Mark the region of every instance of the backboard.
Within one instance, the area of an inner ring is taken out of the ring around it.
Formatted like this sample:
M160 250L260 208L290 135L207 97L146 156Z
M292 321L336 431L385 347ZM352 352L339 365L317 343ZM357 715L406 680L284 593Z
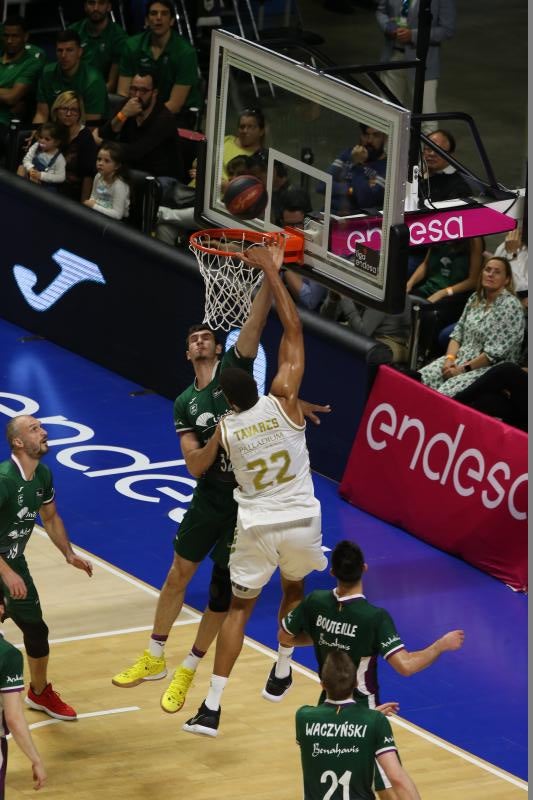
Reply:
M204 193L202 215L206 227L248 228L257 231L280 230L285 187L304 191L309 200L304 227L305 245L303 270L309 277L386 311L400 311L404 304L408 237L404 216L410 121L409 111L259 45L223 31L214 31L212 38L206 130L208 144L204 175L200 178ZM242 110L260 108L266 120L263 148L263 165L269 200L264 213L255 219L244 221L231 215L222 201L223 169L229 142L234 142ZM368 127L377 141L373 158L356 170L370 190L350 189L354 146L367 143Z

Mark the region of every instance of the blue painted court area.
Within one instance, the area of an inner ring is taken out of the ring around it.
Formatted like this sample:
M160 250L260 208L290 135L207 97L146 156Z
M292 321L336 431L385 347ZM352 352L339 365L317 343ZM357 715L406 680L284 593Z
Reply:
M193 484L182 461L173 427L171 401L149 393L110 372L0 320L0 422L5 423L11 415L25 412L45 419L51 446L47 462L54 472L58 506L74 543L158 588L164 580L172 555L172 541L177 523L189 501ZM336 483L315 474L315 487L323 509L324 544L331 549L340 538L352 538L361 545L369 565L364 591L370 600L389 609L409 650L421 649L449 629L465 628L467 640L461 652L446 654L427 670L405 680L384 663L380 666L382 700L399 700L402 717L521 778L527 780L527 599L485 574L350 506L338 497ZM262 594L247 634L275 649L276 618L279 590L276 580ZM204 608L209 564L202 565L189 589L186 600L193 608ZM314 574L308 581L309 589L333 585L328 573ZM314 669L312 648L300 648L297 660Z

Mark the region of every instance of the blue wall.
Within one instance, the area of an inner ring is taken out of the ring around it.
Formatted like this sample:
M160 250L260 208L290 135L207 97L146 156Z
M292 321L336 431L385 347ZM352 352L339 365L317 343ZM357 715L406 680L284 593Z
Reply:
M0 314L3 318L110 369L171 399L191 382L191 369L184 357L186 331L190 325L203 319L203 284L192 255L161 244L125 225L58 197L5 172L0 172L0 206L2 210L2 249L0 257ZM301 394L306 399L332 405L333 411L320 427L310 426L308 439L313 469L338 481L342 474L376 368L376 364L387 360L388 348L303 311L306 345L306 371ZM274 374L281 329L275 313L271 314L262 339L267 358L267 386Z

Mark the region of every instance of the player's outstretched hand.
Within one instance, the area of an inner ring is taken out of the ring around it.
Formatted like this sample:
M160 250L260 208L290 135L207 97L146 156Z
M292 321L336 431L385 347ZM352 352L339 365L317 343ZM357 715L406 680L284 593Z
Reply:
M465 635L463 630L455 630L449 632L440 638L439 642L440 642L442 652L457 650L463 646Z
M379 705L375 707L375 710L379 711L386 716L388 716L394 713L398 713L400 708L399 703L395 701L390 701L392 702L387 702Z
M47 779L47 775L43 765L40 761L32 764L32 769L34 784L34 789L37 790L41 789L45 784Z
M285 243L281 238L280 242L266 246L256 246L252 247L242 254L242 259L249 265L265 271L273 270L280 271L283 262Z
M67 557L67 562L74 567L84 571L91 577L93 573L93 566L91 562L87 560L82 558L74 553L70 553Z
M303 415L316 425L320 425L321 421L317 414L326 413L331 413L331 405L320 405L308 402L300 398L299 401Z

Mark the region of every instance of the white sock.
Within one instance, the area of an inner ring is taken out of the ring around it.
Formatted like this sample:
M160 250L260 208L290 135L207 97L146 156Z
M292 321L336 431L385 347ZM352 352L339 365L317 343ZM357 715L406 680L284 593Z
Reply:
M160 658L164 657L164 650L166 642L166 639L164 640L155 639L151 637L149 641L149 650L150 654L154 657Z
M220 702L223 691L229 678L212 674L211 678L210 687L205 702L206 706L211 710L216 711L220 706Z
M191 651L182 662L182 666L192 671L196 671L199 664L204 655L200 656L195 654Z
M275 677L280 678L285 678L289 676L290 672L290 664L292 655L294 651L294 647L286 647L280 644L278 647L278 659L275 668Z

